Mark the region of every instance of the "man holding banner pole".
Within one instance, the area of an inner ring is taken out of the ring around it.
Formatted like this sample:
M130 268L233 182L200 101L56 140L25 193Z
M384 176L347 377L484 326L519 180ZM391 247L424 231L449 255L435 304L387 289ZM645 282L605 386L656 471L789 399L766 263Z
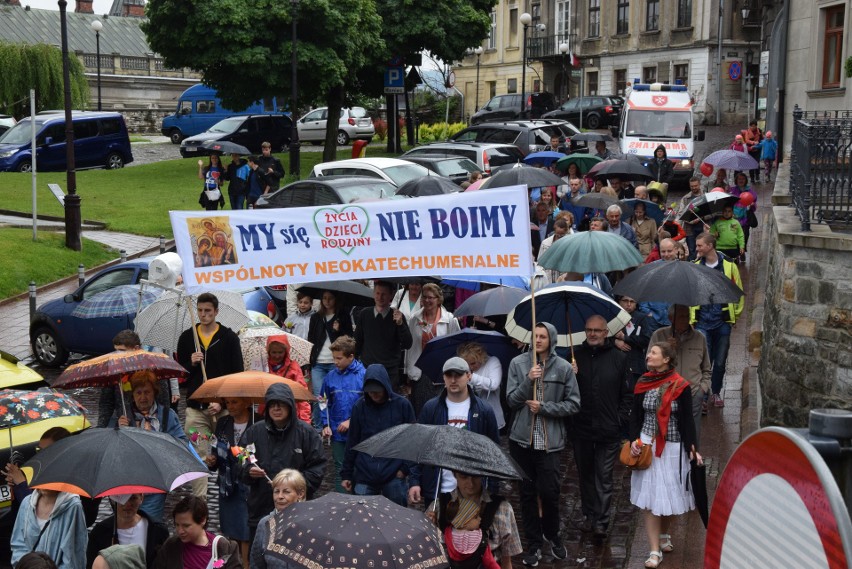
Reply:
M372 309L366 308L360 311L355 318L355 338L357 346L356 351L365 368L373 364L380 364L387 369L393 391L399 393L399 369L400 353L412 346L412 336L406 320L401 311L390 306L395 288L388 282L379 280L374 282L374 297L375 305Z

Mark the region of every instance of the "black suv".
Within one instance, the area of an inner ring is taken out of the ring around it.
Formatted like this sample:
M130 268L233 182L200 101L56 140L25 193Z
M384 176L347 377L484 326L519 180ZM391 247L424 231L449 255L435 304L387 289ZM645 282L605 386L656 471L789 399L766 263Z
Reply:
M554 95L548 92L539 92L537 93L527 93L527 100L525 108L525 117L521 117L521 94L509 94L495 96L471 117L470 123L473 125L489 121L499 121L526 118L539 118L545 113L556 108L556 101Z
M513 144L525 154L545 150L550 143L551 137L557 136L566 143L575 135L581 132L571 123L562 120L544 119L537 120L523 120L485 123L471 126L452 136L452 140L462 142L479 142ZM571 152L587 149L587 145L583 143L576 143L570 141Z
M199 146L203 143L209 141L229 141L247 147L252 153L260 154L262 142L267 141L271 143L273 152L285 150L289 146L292 127L291 117L281 114L259 114L257 115L234 116L222 120L214 125L207 131L185 139L181 142L180 151L181 156L185 157L207 155L211 152Z
M592 129L605 128L618 125L624 102L623 97L613 96L588 96L573 98L566 102L557 109L544 114L541 118L563 119L584 128ZM580 120L582 109L582 125Z

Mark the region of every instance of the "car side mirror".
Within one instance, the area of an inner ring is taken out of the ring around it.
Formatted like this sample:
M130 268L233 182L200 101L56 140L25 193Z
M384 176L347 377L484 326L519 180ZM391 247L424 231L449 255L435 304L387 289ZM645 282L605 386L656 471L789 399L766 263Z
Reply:
M694 137L694 141L704 141L705 139L705 131L700 129Z
M68 294L64 296L63 299L65 303L71 303L75 301L76 300L73 294Z
M53 143L53 137L48 137L45 137L43 145L45 146L49 145Z

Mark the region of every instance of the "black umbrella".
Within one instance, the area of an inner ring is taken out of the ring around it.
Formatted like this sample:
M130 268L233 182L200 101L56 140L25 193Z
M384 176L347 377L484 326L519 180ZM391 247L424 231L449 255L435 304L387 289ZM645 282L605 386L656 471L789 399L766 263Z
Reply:
M559 186L564 184L563 180L555 174L543 168L539 168L524 166L515 166L500 171L489 178L480 186L480 190L491 188L520 185L526 185L531 188L540 187Z
M247 155L251 154L250 150L246 147L229 141L205 141L199 146L202 148L218 154L232 154Z
M63 491L94 498L119 494L168 492L192 480L207 476L208 470L188 444L182 442L167 434L130 427L112 428L91 428L75 436L60 440L38 453L22 467L31 470L30 487Z
M617 177L631 179L639 178L652 179L653 175L644 164L632 160L620 159L603 161L590 170L589 175L593 177L604 177L602 178Z
M321 298L323 291L331 291L335 293L337 297L339 306L370 306L374 304L373 290L368 286L352 281L347 281L335 281L306 283L298 286L295 290L307 293L313 298Z
M471 296L453 311L454 317L477 316L483 317L508 314L524 297L528 295L528 291L513 287L500 286L479 292Z
M732 206L739 201L740 197L731 195L726 192L714 190L706 193L692 200L678 219L685 221L690 221L697 217L701 218L710 215L721 214L724 208L728 206Z
M330 493L317 499L293 504L269 519L269 540L262 544L264 555L273 557L283 562L272 566L303 567L310 569L348 568L353 569L440 569L448 565L437 527L420 511L404 508L381 496L365 496Z
M622 209L622 214L632 215L633 207L615 198L605 194L596 192L583 194L570 200L572 204L584 207L601 210L605 210L612 205L617 205Z
M518 479L527 478L520 466L511 458L505 454L499 446L486 436L468 430L446 425L428 425L415 423L395 426L383 431L356 445L353 449L374 457L399 459L426 465L448 469L476 476L510 479Z
M607 142L614 141L613 137L607 133L590 132L584 132L570 137L572 142L576 141L597 142Z
M450 194L459 192L461 188L450 180L441 176L424 176L420 178L410 180L402 184L397 190L396 195L400 195L412 197L428 196Z
M662 302L687 306L714 304L737 303L744 292L720 271L696 263L672 261L660 261L640 266L618 282L613 291L616 295L626 295L639 301Z
M500 361L503 369L507 369L512 359L520 354L519 350L514 346L510 338L498 332L477 330L470 328L466 328L461 331L434 338L429 340L415 364L427 377L434 378L439 381L443 374L442 368L444 363L451 358L456 356L458 348L465 343L475 342L481 345L489 356L497 357ZM526 296L526 291L521 291Z
M708 525L709 515L709 508L706 484L706 465L697 465L696 459L692 459L690 465L690 480L696 508L706 529Z

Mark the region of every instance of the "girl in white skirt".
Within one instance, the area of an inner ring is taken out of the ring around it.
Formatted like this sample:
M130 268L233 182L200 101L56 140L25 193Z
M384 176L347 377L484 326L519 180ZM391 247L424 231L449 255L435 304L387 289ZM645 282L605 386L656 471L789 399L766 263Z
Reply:
M648 372L641 377L635 387L630 429L633 455L639 456L642 445L651 444L653 449L651 465L647 470L633 471L631 482L631 502L645 511L645 524L651 548L645 567L656 568L662 561L664 552L671 552L674 548L668 531L673 517L695 509L694 498L687 485L689 474L689 459L695 457L699 465L704 462L696 450L695 430L692 414L692 398L689 383L675 371L676 355L669 343L662 342L651 345L646 358ZM688 457L684 449L689 449Z

